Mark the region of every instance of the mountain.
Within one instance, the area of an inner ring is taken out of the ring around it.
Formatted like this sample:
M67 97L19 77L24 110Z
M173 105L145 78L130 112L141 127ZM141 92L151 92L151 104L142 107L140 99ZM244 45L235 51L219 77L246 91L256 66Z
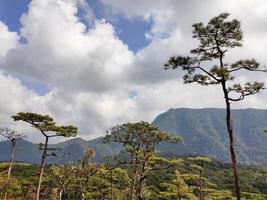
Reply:
M203 109L195 109L182 108L178 109L171 109L160 115L152 122L163 130L182 137L183 141L178 144L173 144L165 143L160 145L159 149L162 151L169 151L179 155L198 154L207 155L222 161L229 161L228 142L228 137L225 124L225 113L224 109L207 108ZM236 145L239 162L247 164L252 164L267 163L267 134L263 134L263 130L267 128L267 110L253 109L238 109L233 111L233 121L237 144ZM89 147L96 149L95 161L101 161L105 156L118 153L123 147L119 144L102 144L103 137L88 141L79 138L76 138L50 146L61 149L61 154L68 152L68 155L59 157L49 157L48 162L64 163L68 160L74 161L80 158L85 149ZM36 146L30 142L25 140L20 140L17 147L16 160L36 163L40 162L40 152ZM0 142L0 160L8 160L10 143L7 140Z
M117 154L121 151L122 147L121 145L113 143L114 144L104 144L103 141L103 137L101 137L88 141L78 138L72 139L55 145L51 145L56 148L60 148L63 154L66 152L70 153L70 154L63 157L49 157L48 162L64 163L68 161L69 160L75 161L81 157L86 148L93 148L96 152L96 154L93 160L97 162L98 162L102 161L104 157Z
M17 145L16 144L15 160L26 162L37 163L39 163L41 159L41 152L36 145L26 140L22 139L19 139ZM0 144L0 161L5 161L9 160L11 145L12 144L8 141L1 141Z
M229 161L228 142L228 135L226 130L225 119L226 114L224 109L204 108L206 109L194 109L183 108L179 109L171 109L157 117L153 123L162 129L176 135L180 135L183 139L182 143L177 145L169 144L165 144L161 145L161 150L165 150L169 149L180 154L198 154L207 155L220 160ZM253 109L238 109L232 111L233 117L233 123L236 139L236 146L239 162L248 164L267 163L267 135L263 132L267 127L267 110Z

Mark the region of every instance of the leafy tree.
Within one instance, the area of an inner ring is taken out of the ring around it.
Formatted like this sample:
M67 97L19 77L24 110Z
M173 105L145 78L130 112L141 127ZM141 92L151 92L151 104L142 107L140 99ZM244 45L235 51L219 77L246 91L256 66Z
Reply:
M86 192L89 188L89 182L91 177L96 174L99 169L102 165L94 162L90 159L95 156L95 152L93 149L89 148L85 150L84 154L81 159L78 160L75 167L77 171L76 172L76 177L78 180L79 184L79 188L77 193L79 194L81 199L86 199Z
M253 193L244 192L243 194L242 192L244 199L245 200L252 200L250 199L257 200L265 200L267 197L266 195L257 194Z
M204 164L207 163L211 162L211 159L207 157L201 156L198 156L194 157L189 157L188 160L193 162L195 164L190 165L191 169L195 170L198 173L199 177L199 181L198 179L199 185L199 192L200 200L203 200L204 199L203 190L203 176L204 168Z
M126 195L122 196L119 191L122 190L126 191L128 188L130 181L129 182L129 177L126 171L123 169L119 167L121 159L118 157L121 155L114 155L110 156L106 156L104 161L105 169L107 172L107 178L109 183L110 197L111 200L118 199L120 198L125 199L126 197Z
M171 200L169 199L187 200L196 200L197 198L193 193L192 189L186 184L178 170L176 170L175 173L175 178L171 181L167 183L165 182L161 184L164 188L164 189L165 190L160 192L160 196L162 199Z
M229 86L228 83L234 80L233 73L243 70L249 72L254 72L258 71L262 72L266 72L266 70L261 70L258 62L254 59L240 60L232 64L226 63L224 59L226 54L230 49L241 46L242 34L239 21L235 19L230 21L226 21L229 15L228 13L223 13L211 19L206 26L201 23L197 23L193 25L193 37L199 40L200 44L196 49L192 49L191 52L194 56L175 56L170 58L167 64L165 64L165 69L181 69L187 72L186 73L183 78L185 83L197 83L204 86L215 85L220 85L222 89L225 101L226 111L226 125L229 137L230 151L235 187L236 196L237 200L241 199L240 185L237 164L237 160L235 150L235 146L233 126L231 111L231 102L235 102L243 100L246 97L260 92L264 87L264 83L258 82L248 82L243 85L239 83L235 83ZM212 63L210 67L208 65L208 61ZM215 64L216 60L219 63Z
M122 199L120 200L126 199L130 180L126 170L116 167L117 168L111 170L105 166L104 165L99 168L99 169L96 174L92 177L91 182L92 187L90 188L89 193L87 190L88 199L112 199L116 200Z
M125 165L128 167L129 175L131 178L131 186L129 194L129 199L135 200L136 199L144 199L143 194L143 183L146 178L148 173L153 170L158 170L172 166L178 163L174 162L169 162L169 159L160 158L155 155L156 151L156 147L160 142L167 141L172 142L176 142L180 141L180 137L172 136L166 132L161 131L160 129L144 121L136 123L127 123L113 127L108 131L103 141L107 143L115 142L122 143L125 148L125 159L120 161L120 163ZM162 168L162 163L167 164Z
M232 195L231 191L226 190L210 189L205 189L206 194L204 199L207 200L232 200L235 198Z
M35 113L25 112L20 112L13 116L11 117L16 121L23 121L30 124L31 125L35 128L38 129L45 138L45 142L44 144L40 144L39 149L43 151L41 161L39 177L37 190L36 195L36 200L39 200L41 186L44 170L46 158L49 156L55 156L57 155L53 152L58 149L48 147L49 138L62 136L65 137L73 137L77 135L77 127L71 126L73 125L65 126L59 126L54 122L53 118L48 115L43 115Z
M73 182L75 178L76 170L71 161L69 161L64 165L52 165L51 169L52 173L53 177L54 176L56 184L60 188L59 197L60 200L63 198L66 199L70 199L70 194L69 187L71 183L72 182Z
M0 135L4 137L10 141L11 143L11 152L9 164L7 176L7 180L5 192L4 196L4 200L8 199L7 198L8 193L9 181L14 160L15 152L16 148L15 150L16 143L17 143L19 139L21 139L25 137L23 134L19 134L15 131L8 128L1 128L0 131Z
M126 193L122 193L121 191L127 191L130 181L129 177L126 171L125 170L118 167L112 170L108 169L107 172L110 174L107 174L108 179L110 183L109 185L111 186L112 184L112 187L110 187L110 198L108 199L125 199L126 197Z

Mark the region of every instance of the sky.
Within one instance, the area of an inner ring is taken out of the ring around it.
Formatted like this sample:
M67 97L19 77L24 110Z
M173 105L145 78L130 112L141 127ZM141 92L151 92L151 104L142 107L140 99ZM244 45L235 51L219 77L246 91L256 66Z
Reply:
M230 12L230 19L236 18L241 21L241 27L244 36L242 47L230 51L225 58L229 63L246 58L256 58L264 68L267 64L267 59L265 51L267 44L267 2L263 0L201 0L134 0L0 0L0 9L0 123L2 127L8 127L26 134L31 141L38 142L42 140L41 135L27 124L20 122L13 122L10 117L18 112L34 112L51 115L58 124L65 125L71 124L79 127L79 137L90 139L105 135L105 131L114 125L129 122L145 121L152 122L155 117L171 108L191 107L189 108L224 107L223 95L219 87L203 87L195 84L184 85L182 81L182 72L162 69L164 65L172 55L189 55L190 49L195 48L198 44L196 40L192 38L192 24L198 22L206 23L213 17L223 12ZM232 108L252 108L267 109L267 92L263 90L260 94L249 97L244 101L232 104ZM252 80L267 82L267 75L262 73L241 73L237 74L236 82L244 82Z

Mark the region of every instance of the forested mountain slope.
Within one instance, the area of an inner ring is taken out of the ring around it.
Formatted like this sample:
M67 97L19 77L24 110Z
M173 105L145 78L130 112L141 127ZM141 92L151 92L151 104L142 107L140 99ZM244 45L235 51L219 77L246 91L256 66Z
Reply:
M166 112L159 115L152 123L173 134L180 135L184 140L179 144L162 144L159 149L161 151L170 151L175 154L181 155L194 154L198 154L207 155L222 161L229 161L228 144L228 138L225 126L225 111L222 109L209 108L201 109L195 109L182 108L178 109L171 109ZM262 131L267 128L267 110L253 109L239 109L233 111L234 128L236 133L238 157L240 163L252 164L267 163L267 134ZM85 149L89 147L94 148L97 152L95 160L99 161L107 155L115 154L120 151L121 146L117 144L103 144L101 137L93 140L87 141L80 138L75 138L52 146L61 149L61 155L68 152L68 156L48 158L48 162L65 162L68 160L77 160L82 154ZM36 145L22 139L18 144L18 149L16 155L16 160L38 163L40 158L40 153ZM0 143L0 160L8 160L10 144L5 140Z

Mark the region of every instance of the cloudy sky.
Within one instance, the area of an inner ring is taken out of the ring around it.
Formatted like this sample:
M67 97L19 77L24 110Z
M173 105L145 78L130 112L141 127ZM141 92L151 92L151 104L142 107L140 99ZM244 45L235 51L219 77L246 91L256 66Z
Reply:
M35 112L52 115L58 124L72 124L79 127L79 136L88 140L105 134L105 130L114 125L129 121L133 122L143 120L151 122L157 115L171 108L188 107L194 108L211 107L223 107L223 100L220 88L214 87L203 87L195 85L184 85L181 80L182 74L177 71L163 71L163 65L170 56L179 54L188 55L189 50L197 45L197 41L191 38L192 23L199 22L206 22L212 17L224 12L229 12L232 18L240 19L244 34L243 47L230 52L226 59L230 62L243 58L256 58L263 66L267 65L266 47L267 43L267 2L263 0L185 0L56 0L0 0L0 124L28 134L29 139L35 142L40 140L40 136L26 124L18 122L12 122L10 116L20 111ZM233 108L267 108L267 91L252 97L240 103L233 104ZM240 73L238 77L238 81L254 80L267 82L267 74L257 74L249 75Z

